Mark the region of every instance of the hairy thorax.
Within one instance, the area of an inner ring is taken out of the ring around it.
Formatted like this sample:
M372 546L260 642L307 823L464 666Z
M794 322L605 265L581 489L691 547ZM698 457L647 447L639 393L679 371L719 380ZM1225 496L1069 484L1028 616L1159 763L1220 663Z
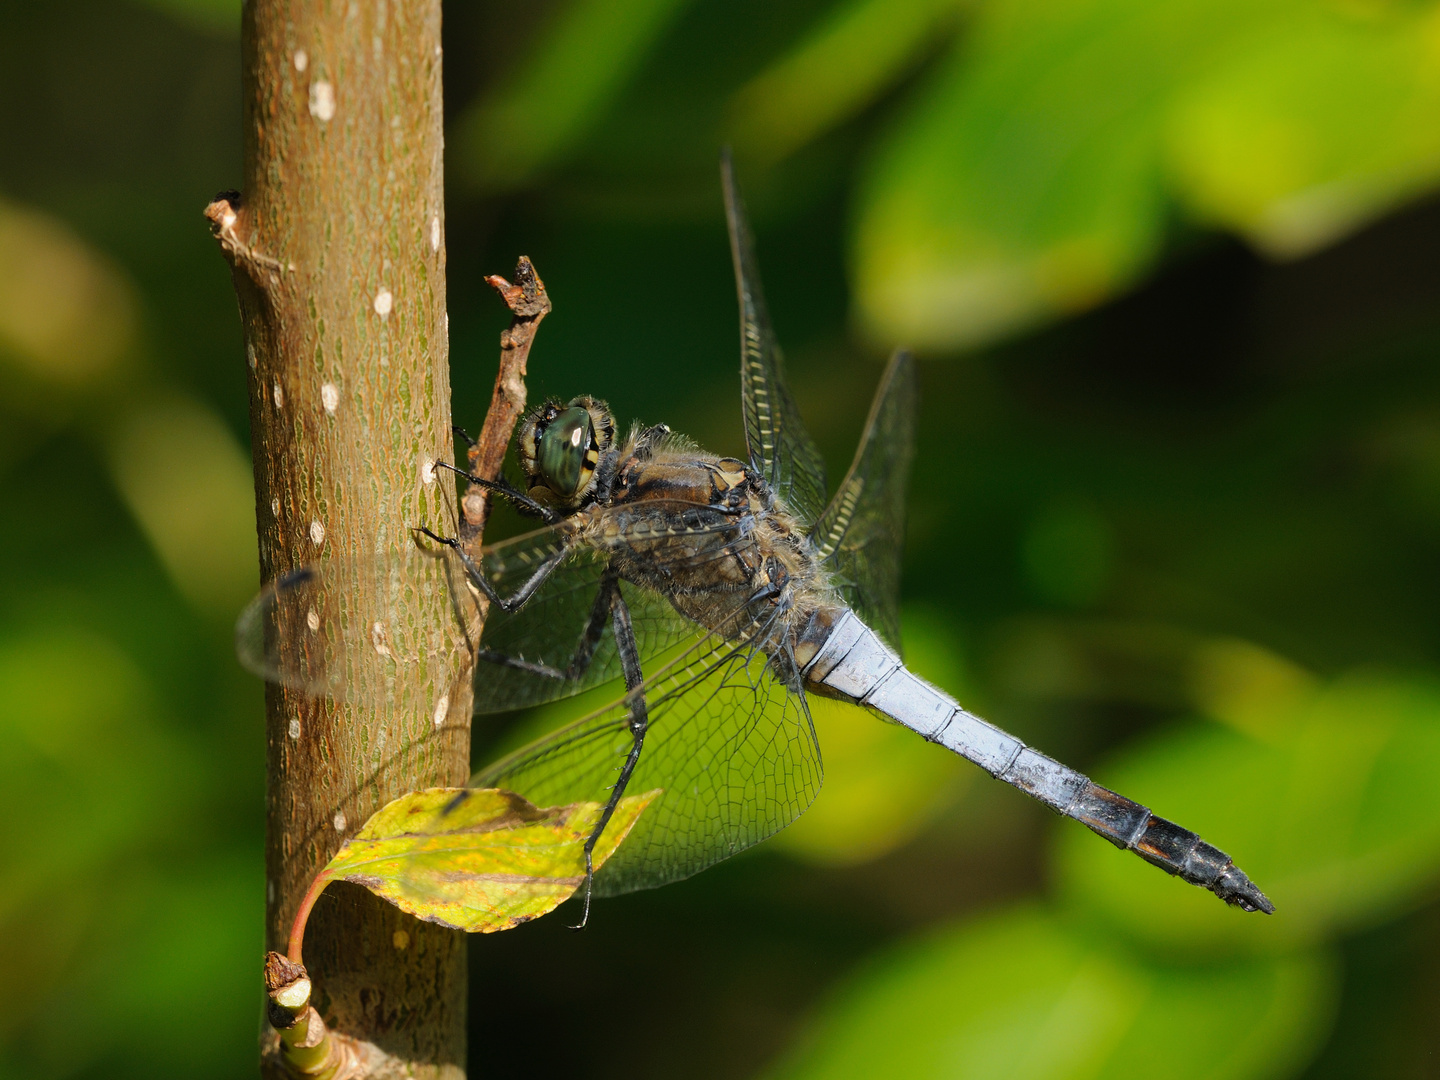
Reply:
M580 515L580 540L611 551L611 565L621 579L665 595L680 613L708 629L731 638L751 633L757 623L767 626L771 644L790 636L790 628L809 619L815 608L836 603L826 575L814 557L801 526L771 492L765 481L741 460L710 455L680 440L667 440L656 446L623 451L607 496Z

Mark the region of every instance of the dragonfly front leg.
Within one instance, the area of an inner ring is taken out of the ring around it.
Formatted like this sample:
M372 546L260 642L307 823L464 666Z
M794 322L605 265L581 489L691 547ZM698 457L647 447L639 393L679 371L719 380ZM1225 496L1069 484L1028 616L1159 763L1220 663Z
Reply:
M643 677L635 635L628 607L612 579L608 578L612 624L627 691L628 724L632 739L632 745L595 828L587 839L584 848L586 874L584 906L581 922L572 929L583 929L588 922L594 877L593 856L594 848L612 817L638 763L648 725L648 712L644 694Z

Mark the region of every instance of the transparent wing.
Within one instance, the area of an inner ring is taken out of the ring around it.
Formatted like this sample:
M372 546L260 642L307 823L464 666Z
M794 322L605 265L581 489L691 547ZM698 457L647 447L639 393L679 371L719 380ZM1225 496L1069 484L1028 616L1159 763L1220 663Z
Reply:
M822 782L821 760L803 691L788 662L772 660L753 643L705 635L689 650L644 683L649 725L640 759L626 791L632 795L660 788L662 794L647 808L625 842L595 877L596 895L611 895L665 884L693 874L768 837L798 817L812 802ZM627 700L622 700L550 735L474 776L471 785L512 789L542 806L584 800L605 801L632 744Z
M610 511L601 519L583 545L570 545L569 553L530 600L512 613L492 607L484 624L476 673L475 712L495 712L551 702L622 677L608 607L596 606L606 572L617 556L632 559L649 557L664 577L705 571L708 564L730 558L729 545L742 538L743 526L737 519L700 506L686 506L685 513L666 517L673 530L661 540L642 538L630 511ZM669 650L695 635L697 628L660 593L624 581L618 585L628 606L642 662ZM482 549L480 569L502 597L512 595L546 559L567 543L562 535L549 528ZM745 592L716 596L720 615L743 606ZM574 661L584 652L589 660L576 671ZM661 543L664 551L647 550ZM673 511L680 504L665 504Z
M782 355L775 337L764 300L751 231L734 175L733 163L727 151L722 158L722 180L741 315L742 399L747 446L752 466L763 475L774 492L806 526L813 522L824 507L827 488L823 458L801 422L786 382Z
M900 350L892 356L877 391L856 455L844 481L809 535L816 554L830 571L833 583L848 604L898 652L900 644L898 609L899 574L904 532L905 491L913 452L916 396L915 365L910 353Z
M488 713L540 704L575 694L621 677L608 611L595 609L606 567L617 554L646 558L663 574L707 574L709 564L729 557L729 546L745 532L740 521L702 506L652 503L650 509L668 509L669 532L661 539L641 538L635 521L620 513L607 513L586 545L569 544L560 530L543 529L483 548L478 565L500 596L511 596L548 559L569 546L564 558L528 602L512 613L486 603L458 556L446 548L407 547L369 559L329 559L278 578L251 601L236 624L237 653L243 666L269 680L312 694L353 701L360 690L356 674L373 667L372 658L398 663L427 656L475 654L475 712ZM656 591L622 583L642 661L672 649L695 634L697 628ZM384 600L401 590L432 599L449 617L399 631L367 610L385 611ZM715 596L710 609L722 615L743 605L745 592ZM588 634L592 636L589 663L571 670ZM374 598L362 612L357 598Z
M280 576L260 592L243 611L236 623L236 654L244 667L268 680L312 694L354 701L363 693L382 694L397 665L433 664L437 673L450 673L469 660L480 613L472 594L463 586L464 568L448 549L432 550L409 545L377 557L356 559L336 558ZM414 608L415 593L436 601L432 609L445 617L405 622L391 618L392 611Z

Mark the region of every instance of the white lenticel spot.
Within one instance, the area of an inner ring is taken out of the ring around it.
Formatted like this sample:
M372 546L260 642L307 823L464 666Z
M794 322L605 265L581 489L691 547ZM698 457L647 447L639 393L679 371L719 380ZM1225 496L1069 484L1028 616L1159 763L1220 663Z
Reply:
M392 940L394 947L398 950L403 950L407 948L410 942L410 938L407 931L401 929L394 932L392 936Z
M373 302L373 306L376 313L383 318L387 317L392 309L393 303L393 297L390 291L383 286L376 295Z
M257 356L253 344L247 343L246 347L247 359L249 365L252 370L257 367Z
M320 625L320 620L318 614L313 607L307 611L306 618L306 622L307 626L311 632L318 632Z
M323 544L326 535L324 525L316 519L310 523L309 530L309 535L311 539L317 546Z
M301 732L301 726L298 719L290 719L288 727L288 731L289 737L293 740L298 740Z
M441 240L441 228L440 221L438 214L433 216L430 225L430 243L433 251L438 252Z
M432 484L435 480L435 463L431 458L426 458L422 465L422 482L426 485Z
M276 888L274 880L267 881L267 898L270 903L274 903L276 892Z
M322 404L327 414L334 415L337 411L339 399L338 389L333 383L322 384L321 393Z
M346 816L343 811L337 811L332 819L332 823L336 831L343 833L347 827L348 823Z
M433 715L433 725L438 728L442 726L444 721L448 715L449 707L449 694L444 694L437 701Z
M297 49L293 56L293 62L297 72L304 72L308 65L308 53L303 49Z
M284 399L284 394L280 382L273 383L272 393L272 397L274 404L277 409L283 407Z
M272 515L278 519L280 512L280 501L278 497L273 497L271 503Z
M378 654L384 656L391 655L388 645L387 633L383 622L377 621L372 626L371 635L372 645Z
M309 90L309 113L322 122L327 122L333 118L336 112L336 102L333 84L323 80L312 83Z

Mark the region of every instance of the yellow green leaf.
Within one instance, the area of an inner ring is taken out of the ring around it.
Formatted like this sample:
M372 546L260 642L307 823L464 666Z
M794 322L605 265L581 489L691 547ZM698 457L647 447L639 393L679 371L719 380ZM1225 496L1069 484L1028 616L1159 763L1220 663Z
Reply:
M818 1009L792 1050L764 1075L765 1080L859 1080L888 1075L913 1080L1082 1080L1145 1080L1162 1076L1170 1080L1248 1080L1293 1075L1319 1046L1338 991L1335 957L1323 948L1207 965L1151 964L1077 921L1026 904L986 917L958 923L880 952L838 987ZM1165 1033L1184 1028L1179 1042Z
M336 853L321 878L358 883L417 918L473 932L487 933L511 928L548 912L570 897L584 881L583 845L598 820L603 806L595 801L539 809L515 793L497 789L438 789L410 792L381 809ZM594 866L598 870L624 839L644 809L660 792L656 790L621 799L594 852Z
M1440 766L1440 686L1416 679L1362 672L1339 678L1302 697L1277 696L1278 722L1262 727L1250 706L1229 726L1196 724L1179 727L1136 746L1095 778L1192 829L1227 852L1277 905L1274 919L1241 919L1201 890L1188 888L1072 826L1057 831L1058 890L1069 904L1095 914L1127 936L1165 950L1165 955L1282 952L1404 910L1433 892L1440 875L1440 801L1434 797L1434 778Z

